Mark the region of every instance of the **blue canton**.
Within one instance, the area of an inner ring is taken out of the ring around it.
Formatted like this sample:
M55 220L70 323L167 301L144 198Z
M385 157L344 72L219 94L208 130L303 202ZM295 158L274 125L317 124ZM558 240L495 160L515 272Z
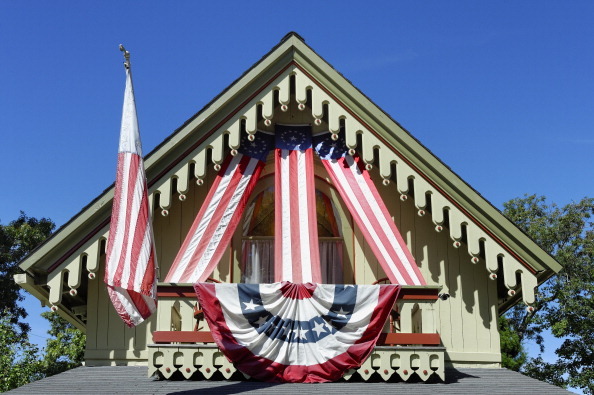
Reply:
M306 150L313 147L312 146L311 125L301 125L297 126L293 125L276 125L275 134L275 144L277 149L298 150Z
M242 137L240 142L240 146L238 152L250 157L257 159L261 161L265 162L270 150L273 148L274 140L273 142L274 136L266 133L260 132L256 132L254 141L249 141L247 133L242 133Z
M331 139L332 133L327 133L321 134L313 137L313 146L320 158L320 159L325 160L338 159L346 155L348 151L344 137L344 133L342 130L338 135L339 138L335 141Z
M349 321L354 311L357 294L357 286L351 285L336 285L333 303L328 314L315 317L307 321L299 321L286 317L275 316L264 308L258 284L238 284L238 292L240 305L244 316L252 327L259 333L263 333L271 339L295 343L314 343L341 330Z

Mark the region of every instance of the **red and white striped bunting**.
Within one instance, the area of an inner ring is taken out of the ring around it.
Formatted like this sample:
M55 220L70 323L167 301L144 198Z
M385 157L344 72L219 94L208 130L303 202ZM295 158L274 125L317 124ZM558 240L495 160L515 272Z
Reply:
M397 298L400 288L396 285L362 285L294 284L286 282L270 284L223 284L201 283L193 285L216 343L224 354L238 369L256 379L273 382L303 382L308 383L334 381L340 379L348 369L361 366L373 350L388 316Z
M322 160L323 163L346 205L385 272L392 283L403 285L426 285L425 281L379 194L368 172L363 166L359 158L347 155L337 159Z
M153 235L149 211L148 194L133 90L130 69L126 68L126 84L120 138L116 181L109 235L107 246L106 267L104 280L107 285L110 298L118 314L129 327L138 325L151 315L156 309L156 277Z
M239 153L235 156L228 156L217 176L166 278L164 282L179 283L192 283L205 281L212 272L222 256L240 220L248 200L264 166L264 162L254 158Z
M321 275L318 240L313 161L313 150L311 146L311 133L309 139L309 148L304 150L276 148L275 153L275 282L290 281L296 283L304 283L308 282L321 283Z

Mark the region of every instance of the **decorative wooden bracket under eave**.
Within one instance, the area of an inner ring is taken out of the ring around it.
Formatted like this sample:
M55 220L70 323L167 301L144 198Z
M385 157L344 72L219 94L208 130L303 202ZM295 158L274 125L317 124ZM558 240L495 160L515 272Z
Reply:
M155 149L145 160L149 178L151 204L159 194L160 211L166 213L175 194L181 197L188 188L193 176L202 179L209 165L220 164L227 151L237 149L242 132L254 134L256 129L265 128L285 109L309 112L316 127L336 132L344 127L348 145L362 156L364 160L386 183L395 182L403 201L414 195L413 202L419 215L431 215L436 231L448 231L454 245L468 250L470 263L484 265L490 278L502 281L511 295L508 300L515 301L521 295L525 303L533 303L537 278L560 270L560 266L492 206L475 192L400 126L359 91L310 48L295 34L289 34L271 51ZM107 238L113 187L110 187L58 231L21 263L21 269L48 279L48 301L60 303L63 292L76 292L84 276L95 278L100 260L98 253ZM213 163L206 163L209 149ZM66 287L63 279L69 273ZM515 280L518 272L521 284ZM178 187L173 190L174 178Z
M15 283L17 284L39 300L45 305L53 305L49 300L49 295L43 288L35 284L34 279L26 273L19 273L14 276ZM54 309L60 316L68 321L78 329L84 332L86 331L86 326L82 319L86 314L86 305L81 308L75 308L74 310L69 308L63 309Z
M211 129L200 133L201 138L172 163L149 181L151 208L158 194L160 211L154 215L168 215L175 194L183 202L183 197L188 192L190 180L196 179L199 185L206 174L207 167L220 165L228 152L239 147L242 133L255 134L257 130L271 128L277 113L295 109L310 112L315 128L328 130L332 133L345 133L347 146L360 154L369 169L376 168L385 185L395 181L402 200L407 200L414 193L413 202L419 216L431 215L436 232L448 231L453 244L457 248L465 248L469 255L469 263L485 265L485 274L494 280L501 275L510 296L517 293L521 286L523 301L530 306L534 301L534 289L537 284L536 271L499 240L433 182L376 132L295 62L291 62L279 72L264 86ZM48 277L49 301L53 306L60 303L64 286L63 282L64 274L68 272L68 292L76 292L81 280L82 264L86 261L86 270L92 278L98 269L101 243L108 238L108 224L100 229L74 252L50 267ZM516 273L521 278L518 284ZM212 163L206 163L209 156Z

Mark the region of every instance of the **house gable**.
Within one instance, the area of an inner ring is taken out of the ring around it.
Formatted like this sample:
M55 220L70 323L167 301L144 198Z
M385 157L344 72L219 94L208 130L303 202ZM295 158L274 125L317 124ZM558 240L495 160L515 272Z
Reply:
M403 203L389 203L398 211L407 202L407 215L422 216L424 233L437 232L448 251L454 248L461 263L467 258L477 276L484 275L480 282L490 277L496 280L502 290L498 295L500 311L522 298L528 305L534 301L534 287L561 268L555 261L476 192L304 43L298 35L291 33L249 70L147 156L145 161L151 205L154 210L156 230L160 225L164 229L158 246L165 269L182 240L166 228L170 211L190 204L199 205L202 198L198 196L187 199L188 193L205 194L214 174L213 165L220 165L230 151L239 148L241 133L255 134L257 130L270 130L275 122L285 120L292 114L313 124L313 134L328 130L332 133L345 133L347 146L359 154L378 183L378 189ZM88 294L102 295L101 271L103 252L108 235L113 187L110 187L20 264L29 275L20 275L16 280L26 289L59 311L81 329L88 325L86 311L100 306L87 306ZM188 228L194 216L185 214L183 227ZM205 184L199 192L191 182ZM193 206L186 209L195 214L197 207ZM417 223L411 216L407 223ZM161 279L167 273L161 270Z

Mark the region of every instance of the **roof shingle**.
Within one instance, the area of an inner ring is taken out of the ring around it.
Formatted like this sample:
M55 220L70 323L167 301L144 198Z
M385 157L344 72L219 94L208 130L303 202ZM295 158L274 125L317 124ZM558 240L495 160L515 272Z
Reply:
M356 393L412 393L416 395L431 394L537 394L541 395L552 394L568 394L565 390L506 369L446 369L446 382L433 382L429 383L419 382L340 382L320 384L279 384L248 381L222 381L158 380L147 377L147 368L132 366L111 366L107 367L81 367L31 383L9 392L11 394L40 394L122 394L131 393L154 394L210 394L215 393L219 395L240 393L281 395L286 394L318 394L321 390L326 395Z

